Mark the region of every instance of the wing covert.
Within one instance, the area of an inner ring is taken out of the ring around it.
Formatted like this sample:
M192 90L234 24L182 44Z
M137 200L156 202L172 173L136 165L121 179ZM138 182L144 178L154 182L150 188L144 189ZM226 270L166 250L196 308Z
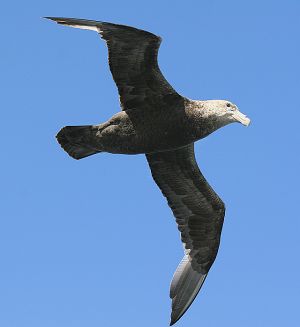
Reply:
M194 149L193 144L186 147L172 151L149 154L146 155L153 177L155 181L168 201L168 204L172 210L176 220L186 252L191 259L191 263L194 270L206 274L214 261L219 247L221 233L225 211L225 207L222 201L209 185L200 171L195 160Z

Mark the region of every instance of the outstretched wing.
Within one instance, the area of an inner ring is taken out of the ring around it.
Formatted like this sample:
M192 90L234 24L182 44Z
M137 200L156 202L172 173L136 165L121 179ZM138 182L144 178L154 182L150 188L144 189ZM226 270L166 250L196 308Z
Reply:
M157 56L161 38L149 32L127 26L103 22L82 19L46 17L57 22L57 23L83 29L96 30L107 43L109 55L109 66L115 82L118 88L122 110L137 109L145 109L148 107L160 107L171 103L180 97L164 77L159 68L157 60Z
M149 154L146 155L153 177L162 192L167 199L169 205L172 210L177 222L183 244L184 244L186 255L176 271L172 282L170 295L172 299L172 324L180 318L192 303L203 283L208 272L216 257L219 246L221 233L225 211L225 207L222 201L209 185L200 171L195 160L194 149L193 144L183 148L171 151Z

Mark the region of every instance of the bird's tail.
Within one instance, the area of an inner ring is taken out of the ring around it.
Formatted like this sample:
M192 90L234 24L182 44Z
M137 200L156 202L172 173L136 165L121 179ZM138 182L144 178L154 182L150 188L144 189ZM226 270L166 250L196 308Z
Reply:
M187 310L194 300L198 293L207 275L194 270L189 259L189 256L186 254L180 263L175 272L171 283L170 290L170 297L172 300L172 307L171 320L170 325L172 325L178 321Z
M75 159L79 159L101 152L101 150L97 149L97 146L93 144L93 137L95 136L95 132L92 127L92 125L88 125L86 126L67 126L61 129L56 136L57 140L61 146L69 155Z

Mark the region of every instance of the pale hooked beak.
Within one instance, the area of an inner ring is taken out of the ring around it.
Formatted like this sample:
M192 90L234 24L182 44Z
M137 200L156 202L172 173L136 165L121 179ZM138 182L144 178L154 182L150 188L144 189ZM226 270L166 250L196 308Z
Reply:
M239 111L238 110L233 113L234 120L235 119L239 122L243 124L244 126L248 126L250 124L251 120L245 115Z

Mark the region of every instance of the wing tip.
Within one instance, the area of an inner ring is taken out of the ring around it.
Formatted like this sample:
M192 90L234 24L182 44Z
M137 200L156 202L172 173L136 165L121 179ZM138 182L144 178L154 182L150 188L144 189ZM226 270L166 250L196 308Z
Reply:
M68 25L69 25L68 20L70 19L66 18L58 17L54 17L44 16L46 17L42 17L42 18L56 22L57 24Z
M172 300L172 308L170 326L176 323L185 313L189 308L193 302L200 290L205 280L207 273L202 273L193 269L188 253L186 254L178 266L175 272L171 283L170 292L170 296Z
M172 311L170 323L169 325L171 326L175 324L184 314L187 310L187 308L185 311L179 314L177 313L179 312L176 312Z
M171 315L170 326L174 325L178 320L180 320L183 315L184 315L188 308L186 310L182 312L178 311L172 311Z
M61 21L62 19L63 18L55 17L45 16L41 18L54 21L58 23L60 19Z
M44 18L55 22L62 25L85 30L90 30L98 32L96 33L101 33L101 27L104 23L103 22L90 20L73 18L52 17L51 17L47 16L46 17L42 17Z
M42 18L54 21L58 24L65 25L76 28L96 31L101 34L102 32L102 28L104 27L115 28L120 28L145 34L149 36L154 37L159 41L159 45L161 43L162 39L161 37L154 34L148 31L147 31L130 26L121 24L111 23L103 21L99 21L86 19L73 18L59 17L44 16Z

